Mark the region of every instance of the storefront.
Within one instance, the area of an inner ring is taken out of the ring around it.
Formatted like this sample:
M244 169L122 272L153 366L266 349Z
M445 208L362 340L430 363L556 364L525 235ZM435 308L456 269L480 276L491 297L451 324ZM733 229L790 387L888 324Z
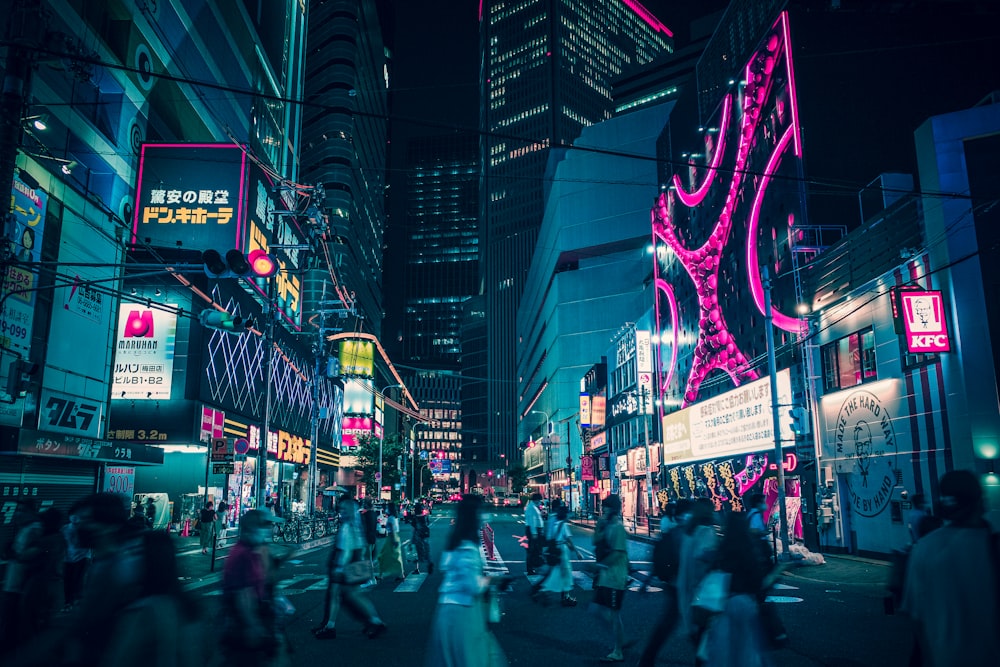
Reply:
M11 538L11 520L16 501L27 498L36 502L40 511L52 506L65 512L78 500L98 490L122 494L123 502L130 503L134 493L136 472L144 468L160 468L164 459L163 451L157 447L124 444L64 434L0 426L0 544L7 544Z

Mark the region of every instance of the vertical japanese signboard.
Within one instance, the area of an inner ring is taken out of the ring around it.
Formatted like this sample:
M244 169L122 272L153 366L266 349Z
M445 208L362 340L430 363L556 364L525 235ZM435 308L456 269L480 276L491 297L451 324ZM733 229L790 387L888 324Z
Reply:
M39 261L47 200L47 194L39 188L31 189L15 175L13 182L12 199L12 215L8 223L8 232L13 242L14 261L6 264L0 296L4 299L0 316L0 346L12 349L27 357L29 353L35 301L37 273L31 266L22 264Z
M115 350L113 399L170 399L176 335L177 317L175 313L123 302L120 308ZM171 308L176 308L174 304L167 304Z

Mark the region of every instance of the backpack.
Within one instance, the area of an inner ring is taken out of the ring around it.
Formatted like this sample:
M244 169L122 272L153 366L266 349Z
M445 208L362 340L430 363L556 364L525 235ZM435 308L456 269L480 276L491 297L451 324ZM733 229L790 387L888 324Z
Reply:
M684 529L680 526L675 526L661 536L654 546L653 555L653 565L654 575L663 582L672 584L676 581L680 560L680 547Z

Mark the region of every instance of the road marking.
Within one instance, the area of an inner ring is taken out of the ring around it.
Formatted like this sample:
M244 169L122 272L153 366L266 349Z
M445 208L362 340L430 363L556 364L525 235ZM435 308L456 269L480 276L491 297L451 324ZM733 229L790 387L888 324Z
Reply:
M778 590L798 590L799 587L786 584L779 583L772 586L773 589Z
M418 574L408 574L396 587L393 592L396 593L416 593L428 576L427 572Z
M766 602L781 603L793 603L804 602L803 598L787 596L767 596L765 600Z

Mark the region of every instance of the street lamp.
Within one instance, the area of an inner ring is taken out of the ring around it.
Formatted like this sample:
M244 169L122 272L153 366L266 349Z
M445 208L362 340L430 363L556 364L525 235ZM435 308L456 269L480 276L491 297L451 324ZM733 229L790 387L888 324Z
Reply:
M641 387L639 392L640 400L640 412L642 416L644 431L646 467L645 475L646 479L647 499L646 513L647 515L647 528L651 531L651 513L653 505L653 496L651 474L651 463L649 433L649 422L647 418L646 406L647 396L650 390L646 387Z
M779 425L779 400L776 376L776 365L773 326L773 315L771 295L772 282L769 273L768 268L765 264L761 269L761 276L764 290L765 326L772 409L772 426L774 439L777 480L777 499L779 511L780 527L780 536L784 558L789 558L789 547L788 524L785 493L785 483L781 437Z
M545 448L545 469L547 490L547 494L550 501L552 497L550 455L551 440L547 431L542 439L544 450ZM547 412L540 410L531 410L530 413L535 414L539 414L545 417L547 427L551 422L551 418Z
M384 440L387 434L383 431L383 436L379 441L379 468L377 482L377 500L381 500L381 494L383 475L383 446ZM380 392L384 399L384 395L387 390L393 388L403 388L402 384L397 383L386 386ZM383 407L383 415L387 415L387 411Z

